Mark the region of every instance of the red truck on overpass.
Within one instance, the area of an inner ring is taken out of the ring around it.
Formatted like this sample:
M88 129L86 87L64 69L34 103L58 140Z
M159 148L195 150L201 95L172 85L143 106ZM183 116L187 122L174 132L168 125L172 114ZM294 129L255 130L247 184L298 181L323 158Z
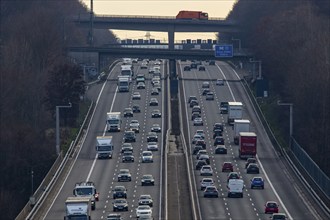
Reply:
M176 19L193 19L204 20L208 20L208 13L207 13L200 11L179 11L178 16L177 14Z
M239 157L242 159L246 158L255 157L257 152L257 135L253 132L240 132L239 135Z

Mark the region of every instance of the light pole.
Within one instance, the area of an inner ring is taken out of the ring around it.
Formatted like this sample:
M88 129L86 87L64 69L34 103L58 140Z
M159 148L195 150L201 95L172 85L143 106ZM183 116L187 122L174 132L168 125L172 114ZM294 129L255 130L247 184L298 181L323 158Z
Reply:
M293 103L282 103L279 99L277 102L278 105L286 106L290 106L290 122L289 135L290 137L289 142L289 146L291 149L291 141L293 133Z
M234 41L238 41L239 45L239 53L241 50L241 41L242 40L233 38L230 40Z
M58 156L60 153L60 139L59 124L59 109L62 108L71 108L72 106L71 101L68 106L56 106L56 152Z
M30 200L30 205L33 206L35 205L34 189L34 178L33 180L34 176L34 172L32 167L31 172L31 194L30 198L29 202Z
M250 57L249 62L254 63L259 63L259 74L258 79L262 79L262 67L261 67L262 65L262 61L260 60L254 60L251 58Z

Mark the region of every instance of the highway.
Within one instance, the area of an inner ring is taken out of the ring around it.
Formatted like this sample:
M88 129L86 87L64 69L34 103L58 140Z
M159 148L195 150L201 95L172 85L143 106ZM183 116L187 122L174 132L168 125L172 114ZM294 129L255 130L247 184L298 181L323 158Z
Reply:
M183 71L184 66L190 65L190 61L179 62L178 68L179 78L179 94L181 107L182 135L187 146L190 169L193 176L193 193L196 197L198 219L208 220L215 219L269 219L270 214L264 214L264 206L267 201L276 201L280 206L280 212L284 212L291 219L322 219L310 199L308 193L304 192L283 158L278 156L257 117L248 97L245 92L238 75L229 65L223 62L218 62L212 66L203 61L206 71L199 71L195 69L188 71ZM92 219L105 219L108 214L113 212L113 206L112 189L118 185L124 185L128 190L129 211L120 212L125 219L136 218L135 210L138 205L138 197L143 194L150 194L154 200L153 211L153 219L161 219L165 216L164 187L163 183L165 138L167 127L167 104L168 100L167 89L167 80L161 80L162 91L159 95L153 96L150 93L152 86L150 81L146 81L146 89L138 89L133 81L130 93L118 93L116 80L120 70L120 62L111 72L107 81L102 84L93 85L88 92L89 98L96 101L96 106L86 133L79 150L79 154L63 185L43 218L49 220L62 219L65 214L65 201L67 197L71 196L76 182L92 181L96 184L97 190L100 194L100 200L96 204L96 210L92 212ZM260 174L246 174L245 161L238 158L238 146L234 145L232 127L227 125L227 115L219 113L220 101L239 101L243 103L243 118L251 121L252 129L258 136L258 163L261 170ZM207 150L210 156L212 168L214 172L213 177L220 194L218 198L204 198L203 193L200 189L200 172L195 170L196 156L191 154L192 146L191 139L197 129L203 129L206 135ZM137 119L140 124L140 131L137 135L137 141L133 143L135 161L131 163L122 163L120 149L123 142L123 131L127 129L131 119ZM233 163L235 171L239 173L245 184L244 198L227 198L227 173L221 173L222 162L229 161ZM133 118L123 118L122 131L113 133L105 132L106 112L123 112L124 108L133 106L133 104L139 104L141 108L141 113L135 113ZM159 151L154 152L154 163L141 163L141 152L147 148L146 137L153 123L161 124L162 132L158 134ZM114 154L112 159L104 160L96 159L95 138L100 135L112 135L114 139ZM224 155L214 154L212 131L214 122L220 122L224 124L224 136L228 154ZM187 104L187 100L190 95L196 96L202 109L203 126L194 126L191 117L191 109ZM210 82L210 88L215 94L215 100L208 102L202 94L202 84L205 80ZM262 176L265 181L265 189L250 189L250 179L255 176ZM132 182L119 182L117 180L118 171L123 168L129 169L132 175ZM145 174L152 174L155 180L155 186L141 186L141 177ZM135 74L142 73L149 77L148 70L139 68L141 63L134 64ZM151 118L152 109L159 109L162 113L162 118ZM156 97L160 106L149 106L150 97ZM141 100L132 100L132 94L138 90L141 94ZM215 80L219 78L225 79L225 85L221 86L215 85ZM161 67L162 74L166 74L164 63ZM186 201L182 201L180 205L191 205Z
M92 116L91 122L81 148L80 153L71 171L56 198L44 218L49 220L62 219L65 215L65 201L68 196L72 196L72 192L76 183L83 181L93 181L96 185L97 190L100 194L100 198L96 205L96 210L92 212L92 219L105 219L108 214L113 212L113 206L112 189L118 185L124 185L127 189L127 199L129 207L128 211L120 212L125 219L136 217L135 210L138 205L138 199L141 194L150 194L153 199L153 218L158 219L161 212L162 202L160 193L162 190L162 160L164 133L164 117L160 118L151 118L151 110L158 109L164 112L164 92L163 91L158 95L151 96L150 92L152 87L150 79L146 81L146 88L137 90L135 80L131 85L131 91L128 93L117 93L117 77L120 72L120 64L118 64L110 74L109 78L102 86L100 94L97 98L95 92L93 98L97 101L95 111ZM137 141L133 144L135 161L131 163L122 163L120 150L123 142L123 133L128 127L131 119L137 119L140 124L140 131L137 135ZM107 112L123 112L124 108L131 107L137 103L141 108L141 113L134 113L134 117L122 118L122 132L106 132L105 124ZM146 150L147 146L146 136L154 123L158 123L162 128L162 132L158 134L159 151L153 151L154 163L141 163L141 151ZM112 135L114 140L114 153L112 159L102 160L96 159L95 143L96 137L100 135ZM117 182L118 170L124 168L129 169L132 175L132 182ZM141 186L141 177L145 174L152 174L155 180L155 186ZM135 74L142 73L149 77L148 70L141 70L138 65L134 65ZM132 91L139 91L141 95L141 100L132 100ZM158 98L159 106L149 106L150 97ZM160 70L164 73L164 64ZM164 89L164 80L162 80L162 88Z
M205 220L208 219L268 219L272 215L264 213L264 206L267 201L276 201L279 205L280 212L284 212L291 219L321 219L304 198L304 193L299 191L287 168L284 165L283 158L279 158L275 151L252 108L249 100L238 77L239 77L227 63L220 62L213 66L204 63L207 71L199 71L195 68L190 71L183 71L184 66L191 64L188 62L181 62L182 84L183 90L181 90L184 99L182 102L183 120L186 125L185 134L184 133L188 149L192 149L193 144L191 142L193 135L197 129L203 129L206 134L205 138L207 145L206 149L210 156L212 169L214 173L212 177L219 191L219 198L204 198L203 193L200 189L200 182L202 178L199 171L195 170L196 156L190 152L190 164L194 174L196 187L201 214L200 218ZM245 160L238 159L238 146L233 143L233 128L227 124L227 114L220 114L219 107L221 101L235 101L242 102L244 106L243 111L243 119L250 119L252 126L252 131L256 132L258 139L258 153L257 157L259 166L261 170L260 174L246 174L245 165ZM244 194L244 198L227 198L227 173L221 172L222 164L226 161L232 162L235 171L239 173L245 184ZM220 122L225 125L223 134L228 152L226 155L214 154L213 137L212 129L215 122ZM188 97L192 95L196 96L202 109L203 126L193 126L191 119L191 109L187 103ZM202 95L202 85L203 81L210 81L210 90L215 93L215 101L207 100ZM250 189L250 179L255 176L262 176L265 181L265 189ZM219 78L228 80L223 87L216 85L214 80Z

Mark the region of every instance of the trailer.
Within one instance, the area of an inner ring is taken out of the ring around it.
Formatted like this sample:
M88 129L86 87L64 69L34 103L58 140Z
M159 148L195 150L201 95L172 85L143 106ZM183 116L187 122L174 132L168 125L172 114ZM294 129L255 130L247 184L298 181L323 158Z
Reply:
M239 135L239 157L242 159L246 159L248 158L255 157L257 153L257 135L253 132L240 132Z
M86 196L88 197L68 197L65 202L66 216L65 214L64 220L77 220L75 219L84 220L91 220L91 196Z
M186 11L182 10L184 11L179 11L179 12L176 17L176 19L186 19L193 20L191 19L204 20L208 20L208 13L200 11Z

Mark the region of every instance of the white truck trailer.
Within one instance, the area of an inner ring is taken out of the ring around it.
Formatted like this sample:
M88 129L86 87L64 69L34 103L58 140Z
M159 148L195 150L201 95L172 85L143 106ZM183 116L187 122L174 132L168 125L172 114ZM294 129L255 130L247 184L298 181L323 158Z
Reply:
M99 160L100 159L106 158L104 159L112 158L114 146L113 145L113 140L112 136L97 136L96 139L96 149Z
M237 146L239 143L239 133L242 132L249 132L250 130L250 120L244 119L235 119L234 122L234 128L233 126L234 132L234 142Z
M230 179L227 184L228 196L229 197L239 197L243 198L243 195L244 183L242 179Z
M126 76L133 77L134 73L133 72L133 66L128 64L126 65L121 65L121 74L122 76Z
M117 82L118 87L118 91L121 92L129 92L130 82L130 77L128 76L123 76L119 75L118 78L118 84Z
M77 182L73 191L73 195L76 197L89 198L91 202L90 201L90 206L92 210L95 210L96 206L96 201L100 200L99 199L99 194L96 190L96 188L94 182L79 182L78 184Z
M228 102L228 123L229 125L233 125L235 119L242 119L242 115L243 105L241 102Z
M106 120L107 127L107 131L111 132L112 131L120 131L121 129L121 112L108 112L107 115L107 122Z
M65 202L66 216L65 214L64 220L91 220L91 196L87 197L68 197Z

